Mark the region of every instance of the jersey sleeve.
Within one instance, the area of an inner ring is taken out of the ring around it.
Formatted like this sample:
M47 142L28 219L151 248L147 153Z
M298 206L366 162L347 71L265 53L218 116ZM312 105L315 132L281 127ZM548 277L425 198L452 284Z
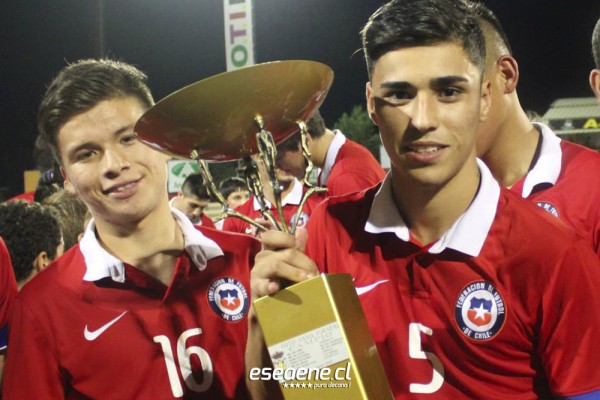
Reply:
M0 237L0 352L6 351L7 341L7 335L8 331L7 326L9 315L13 301L17 293L17 286L13 268L9 254L4 241Z
M600 285L600 262L593 252L589 250L589 245L583 241L576 241L557 263L557 267L546 290L542 293L541 312L542 317L539 329L539 338L538 349L540 360L548 378L550 389L555 396L568 398L585 394L593 394L600 399L600 340L596 337L600 329L600 297L597 292Z
M41 323L18 296L14 303L10 322L9 345L3 380L3 399L7 400L30 399L40 400L65 398L61 374L56 355L56 349L51 340L52 334L45 324Z

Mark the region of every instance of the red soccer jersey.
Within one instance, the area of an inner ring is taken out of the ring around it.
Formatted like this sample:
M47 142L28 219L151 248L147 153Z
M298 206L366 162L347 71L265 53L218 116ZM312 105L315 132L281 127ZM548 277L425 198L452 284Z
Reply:
M283 213L287 224L291 226L295 219L295 215L298 209L304 190L303 186L300 182L296 180L292 189L282 202ZM224 222L222 229L225 231L248 234L254 236L257 229L241 219L234 217L227 217ZM310 196L304 205L298 220L297 227L304 227L308 221L312 210L323 200L323 196L317 193ZM254 220L262 218L259 202L252 196L248 201L234 209L242 214L247 216ZM270 205L270 209L277 221L280 221L275 205Z
M188 221L188 228L184 230L186 249L178 258L172 282L168 287L138 269L121 263L97 245L96 237L89 238L89 228L83 241L33 279L15 300L3 392L5 399L160 399L189 398L226 399L246 398L244 371L244 355L247 332L247 313L250 303L249 269L260 244L254 238L200 228L202 245L198 245L198 233ZM91 266L90 262L106 265L106 271ZM206 245L207 237L213 244Z
M590 243L600 258L600 182L600 153L576 144L559 139L548 127L542 124L536 124L542 135L542 143L538 160L530 172L513 186L511 190L534 202L541 207L572 227Z
M330 146L327 157L325 166L321 174L319 184L321 185L325 184L328 190L327 196L338 196L360 191L371 187L382 181L385 177L385 172L379 163L365 147L344 137L339 131L336 131L336 137ZM333 162L329 166L330 160L329 150L334 152L338 150ZM341 147L335 143L341 138L345 139ZM324 174L326 179L322 179Z
M0 353L5 351L7 344L8 329L7 324L12 304L18 290L13 268L8 250L2 238L0 236Z
M595 295L600 284L600 263L583 240L532 205L497 185L485 167L480 167L482 171L481 189L469 208L445 235L433 244L423 246L413 240L394 204L390 182L387 178L376 196L377 188L347 196L329 199L316 209L308 225L307 253L325 273L351 273L391 387L396 399L533 399L580 395L600 396L600 342L595 335L600 329L600 296Z

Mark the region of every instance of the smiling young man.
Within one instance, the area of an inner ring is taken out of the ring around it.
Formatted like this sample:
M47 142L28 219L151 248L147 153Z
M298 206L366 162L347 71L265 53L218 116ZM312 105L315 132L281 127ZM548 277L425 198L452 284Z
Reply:
M242 360L247 332L246 314L249 306L249 270L258 242L251 237L235 236L209 229L196 229L182 213L169 207L167 193L166 156L139 141L133 130L136 121L153 103L144 74L129 64L108 60L85 60L65 67L48 87L39 109L38 127L55 152L68 186L87 203L93 217L80 243L35 277L23 290L15 302L10 328L11 349L7 357L3 394L5 399L77 399L192 398L231 399L246 398Z
M392 169L381 185L361 193L329 199L315 210L307 228L306 255L293 237L277 232L266 232L262 238L266 250L259 253L252 274L253 297L276 293L282 280L301 281L319 272L351 274L395 399L504 399L597 398L600 394L600 344L594 335L600 328L600 316L579 311L582 304L595 310L600 304L600 298L595 293L600 281L599 261L585 241L542 210L499 186L486 166L475 158L475 143L479 122L486 117L490 101L489 83L482 80L485 58L484 40L476 21L468 14L459 0L395 0L375 11L361 33L370 80L367 86L367 104L391 161ZM261 334L252 313L246 368L260 365ZM265 387L251 386L256 395L264 395Z

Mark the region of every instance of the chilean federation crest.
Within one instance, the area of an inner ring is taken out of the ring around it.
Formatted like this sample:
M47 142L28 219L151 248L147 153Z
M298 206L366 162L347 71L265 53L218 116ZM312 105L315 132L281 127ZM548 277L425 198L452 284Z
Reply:
M211 283L207 295L209 304L214 312L223 319L230 322L235 322L243 319L247 313L249 306L249 301L247 291L240 281L234 278L226 277L221 277Z
M492 339L501 329L504 323L506 314L506 307L503 298L494 286L490 283L483 281L478 281L469 284L463 288L455 304L455 317L458 327L463 334L471 339L479 341L484 341Z

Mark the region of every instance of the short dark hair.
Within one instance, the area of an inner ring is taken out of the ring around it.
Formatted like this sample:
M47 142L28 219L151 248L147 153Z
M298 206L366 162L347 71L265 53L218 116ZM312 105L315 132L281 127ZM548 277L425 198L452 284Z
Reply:
M369 74L372 74L374 63L387 52L396 49L419 46L428 46L443 43L457 43L463 47L470 61L479 68L482 77L485 67L485 43L483 35L476 21L468 11L466 6L461 0L392 0L378 9L369 19L367 23L361 31L362 44Z
M44 250L52 261L56 256L56 251L61 241L61 232L58 222L47 208L37 203L29 203L22 201L11 201L0 204L0 235L4 240L9 252L15 274L16 280L19 282L28 277L33 271L33 261Z
M592 37L592 51L596 68L600 68L600 20L599 18L595 26Z
M230 177L221 181L219 185L219 191L225 200L232 193L239 190L249 190L245 180L239 177Z
M201 174L197 173L188 176L182 185L181 191L185 197L195 196L199 199L210 199L212 200L207 187L205 183L204 179Z
M493 11L489 9L486 5L478 1L464 0L466 5L470 11L478 18L478 20L487 22L491 26L493 30L498 36L508 52L508 54L512 54L512 49L509 42L508 38L504 30L500 21ZM480 24L480 28L484 29Z
M276 145L277 152L284 153L288 151L297 151L300 149L301 139L301 133L298 131L288 138Z
M129 64L119 61L107 59L87 59L78 61L63 68L50 84L45 92L38 110L37 120L39 133L51 149L56 160L60 163L57 135L62 126L70 119L75 116L91 109L103 101L117 98L132 97L137 98L143 107L150 108L154 103L151 93L147 85L147 76L137 68Z
M306 124L307 126L307 130L311 137L316 138L323 136L327 129L324 121L319 111L317 110L312 117L308 120Z

